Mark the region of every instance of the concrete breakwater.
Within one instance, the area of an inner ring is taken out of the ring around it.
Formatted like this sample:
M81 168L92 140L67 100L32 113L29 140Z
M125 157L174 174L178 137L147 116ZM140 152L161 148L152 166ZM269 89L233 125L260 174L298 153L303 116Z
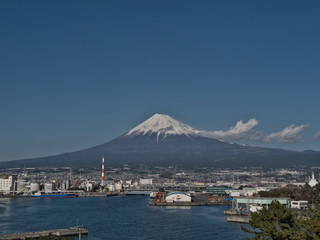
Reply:
M92 192L74 191L68 191L67 193L71 194L75 194L76 197L103 197L120 196L124 196L127 194L123 192ZM25 195L17 194L7 194L5 195L0 195L0 198L32 198L32 194ZM55 192L54 194L51 194L54 199L54 197L55 193L58 196L59 192ZM64 193L66 193L65 191ZM60 197L56 197L58 198ZM62 198L61 196L60 198Z
M0 240L12 240L25 239L38 238L46 236L48 236L51 234L55 236L62 237L68 237L75 236L88 235L88 231L86 228L80 227L70 227L72 228L64 229L44 230L43 231L33 232L16 233L8 234L1 234L0 236Z

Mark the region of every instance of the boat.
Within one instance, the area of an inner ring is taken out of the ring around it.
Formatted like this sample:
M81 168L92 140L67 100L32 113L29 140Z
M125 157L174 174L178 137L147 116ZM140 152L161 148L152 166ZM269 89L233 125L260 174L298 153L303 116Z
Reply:
M34 194L30 197L37 198L70 198L77 197L77 195L72 193L67 193L59 194L61 193L55 194L44 194L40 192L38 192Z
M155 199L155 198L157 194L157 192L151 192L150 195L150 199Z

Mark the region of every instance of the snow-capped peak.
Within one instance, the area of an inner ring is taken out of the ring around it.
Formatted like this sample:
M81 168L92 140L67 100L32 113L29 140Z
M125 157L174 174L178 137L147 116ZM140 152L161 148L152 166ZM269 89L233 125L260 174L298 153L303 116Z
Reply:
M136 127L129 131L125 136L146 135L146 134L150 135L153 133L157 133L157 139L162 134L164 139L167 135L186 135L186 136L195 134L197 131L192 128L192 127L182 123L165 114L156 114L151 117Z

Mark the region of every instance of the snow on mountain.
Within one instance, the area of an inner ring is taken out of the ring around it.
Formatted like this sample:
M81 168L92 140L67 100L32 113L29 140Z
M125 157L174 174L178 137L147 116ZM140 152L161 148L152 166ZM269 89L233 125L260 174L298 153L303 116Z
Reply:
M199 132L191 127L181 122L176 120L169 116L164 114L156 114L151 117L136 127L129 131L126 135L127 136L146 135L146 134L150 135L154 133L158 134L157 135L157 141L160 135L164 138L163 139L167 137L167 135L184 135L188 136L197 134Z

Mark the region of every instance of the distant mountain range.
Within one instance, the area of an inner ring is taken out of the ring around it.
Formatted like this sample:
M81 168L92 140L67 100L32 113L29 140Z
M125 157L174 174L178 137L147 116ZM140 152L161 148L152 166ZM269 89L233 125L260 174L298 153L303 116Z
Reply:
M320 152L312 151L299 152L279 149L245 146L239 145L216 139L202 137L199 131L168 116L163 114L156 114L125 134L109 142L90 148L74 152L61 154L53 156L4 162L0 162L0 168L19 167L100 167L102 154L105 154L105 166L118 166L123 164L134 165L138 165L142 164L149 165L173 165L186 168L203 167L282 167L305 167L320 166Z

